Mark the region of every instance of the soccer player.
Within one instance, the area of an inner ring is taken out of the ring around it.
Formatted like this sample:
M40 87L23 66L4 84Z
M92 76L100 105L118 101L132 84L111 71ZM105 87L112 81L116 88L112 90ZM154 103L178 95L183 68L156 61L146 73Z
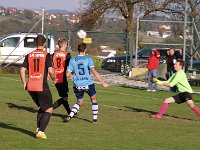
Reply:
M71 57L70 53L66 52L67 44L67 43L66 39L59 39L58 42L59 50L55 51L52 58L53 63L55 72L56 80L57 78L57 83L55 85L60 97L62 97L56 101L53 105L54 110L55 109L61 105L62 103L68 114L69 114L71 110L70 109L68 102L68 93L69 89L68 88L68 84L66 75L66 71Z
M156 80L156 83L162 85L170 87L172 87L176 85L178 89L179 93L176 95L165 99L162 105L158 114L151 115L152 118L162 118L164 113L165 113L168 107L168 104L173 103L181 104L182 103L186 102L187 105L199 116L200 116L200 109L197 107L195 105L193 101L192 96L193 91L189 83L186 75L183 69L184 67L184 61L182 60L177 60L174 66L174 67L176 71L167 81L164 81Z
M20 70L20 74L22 82L23 82L24 90L28 90L28 92L38 107L40 107L37 114L37 123L36 134L36 138L44 139L48 139L47 138L44 132L48 124L53 111L52 95L51 94L47 81L47 77L48 73L54 82L56 82L55 77L54 71L52 65L51 58L50 54L45 51L44 50L46 44L46 40L44 36L42 35L38 35L36 39L36 43L37 49L27 55L26 56L24 61ZM26 82L26 70L28 70L28 82Z
M91 78L90 74L90 70L92 71L94 75L106 89L108 87L110 86L101 78L99 74L96 70L93 63L93 60L85 55L86 49L86 44L84 43L80 43L78 46L79 55L71 59L68 68L67 73L67 77L70 77L71 74L74 73L74 78L73 76L74 82L74 92L76 96L77 100L76 104L75 104L71 110L70 114L64 119L65 122L69 122L71 119L78 111L83 104L83 97L85 92L89 95L92 103L93 123L97 123L98 105L96 97L96 93L95 86Z

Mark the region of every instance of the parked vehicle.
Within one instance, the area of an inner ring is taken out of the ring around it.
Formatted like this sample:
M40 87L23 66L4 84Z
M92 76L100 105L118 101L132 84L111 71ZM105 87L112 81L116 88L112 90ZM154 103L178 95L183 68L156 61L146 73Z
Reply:
M23 63L24 57L23 57L24 55L29 53L35 49L35 40L38 34L34 33L28 33L30 34L24 33L13 33L4 36L0 38L0 64L5 63L2 65L12 63L19 65ZM47 48L48 49L46 49L48 53L53 54L55 49L55 42L53 36L50 36L49 34L47 44L48 42Z
M101 64L102 69L114 72L120 72L124 74L126 74L128 73L130 69L129 70L130 62L130 56L117 56L115 57L110 57L103 60L102 65ZM148 48L144 48L144 49L139 50L137 54L138 58L137 67L143 68L146 67L148 57L150 56L151 52L152 49ZM157 49L160 53L160 63L162 63L166 61L167 50L169 50L169 48L157 48ZM132 58L133 60L133 68L135 65L135 54L134 53ZM188 52L186 52L186 58L190 58L190 53ZM128 61L126 62L126 57ZM178 50L179 49L175 50L178 51Z

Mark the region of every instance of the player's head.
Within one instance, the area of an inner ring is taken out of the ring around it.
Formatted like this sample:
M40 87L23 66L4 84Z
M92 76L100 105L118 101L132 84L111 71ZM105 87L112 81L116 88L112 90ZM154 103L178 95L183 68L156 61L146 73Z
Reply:
M175 64L174 65L175 70L178 71L183 69L185 65L185 62L182 60L177 60Z
M84 52L85 52L87 45L85 43L81 43L78 45L78 49L79 53Z
M42 35L38 35L36 38L36 44L37 48L39 46L45 46L46 40L46 38Z
M59 48L63 47L66 48L67 46L67 40L63 38L62 38L58 40L58 44Z

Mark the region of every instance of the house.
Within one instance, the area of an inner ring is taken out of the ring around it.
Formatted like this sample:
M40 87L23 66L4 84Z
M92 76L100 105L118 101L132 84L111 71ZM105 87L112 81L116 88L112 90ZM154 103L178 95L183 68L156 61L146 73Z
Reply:
M17 11L18 10L14 7L8 7L6 10L7 14L9 14L11 16L15 16Z
M171 26L169 25L161 25L163 26L159 26L159 32L162 38L166 38L171 36Z
M71 14L67 16L67 21L74 24L74 23L78 23L79 21L79 16L74 14Z

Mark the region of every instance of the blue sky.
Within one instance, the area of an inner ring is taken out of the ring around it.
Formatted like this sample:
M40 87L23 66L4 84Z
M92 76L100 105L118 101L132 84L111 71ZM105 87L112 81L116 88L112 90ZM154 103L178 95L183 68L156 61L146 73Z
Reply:
M82 0L0 0L0 6L7 7L12 7L23 8L35 10L41 9L43 8L47 10L50 9L59 9L64 10L73 11L77 10L80 6L80 1Z

